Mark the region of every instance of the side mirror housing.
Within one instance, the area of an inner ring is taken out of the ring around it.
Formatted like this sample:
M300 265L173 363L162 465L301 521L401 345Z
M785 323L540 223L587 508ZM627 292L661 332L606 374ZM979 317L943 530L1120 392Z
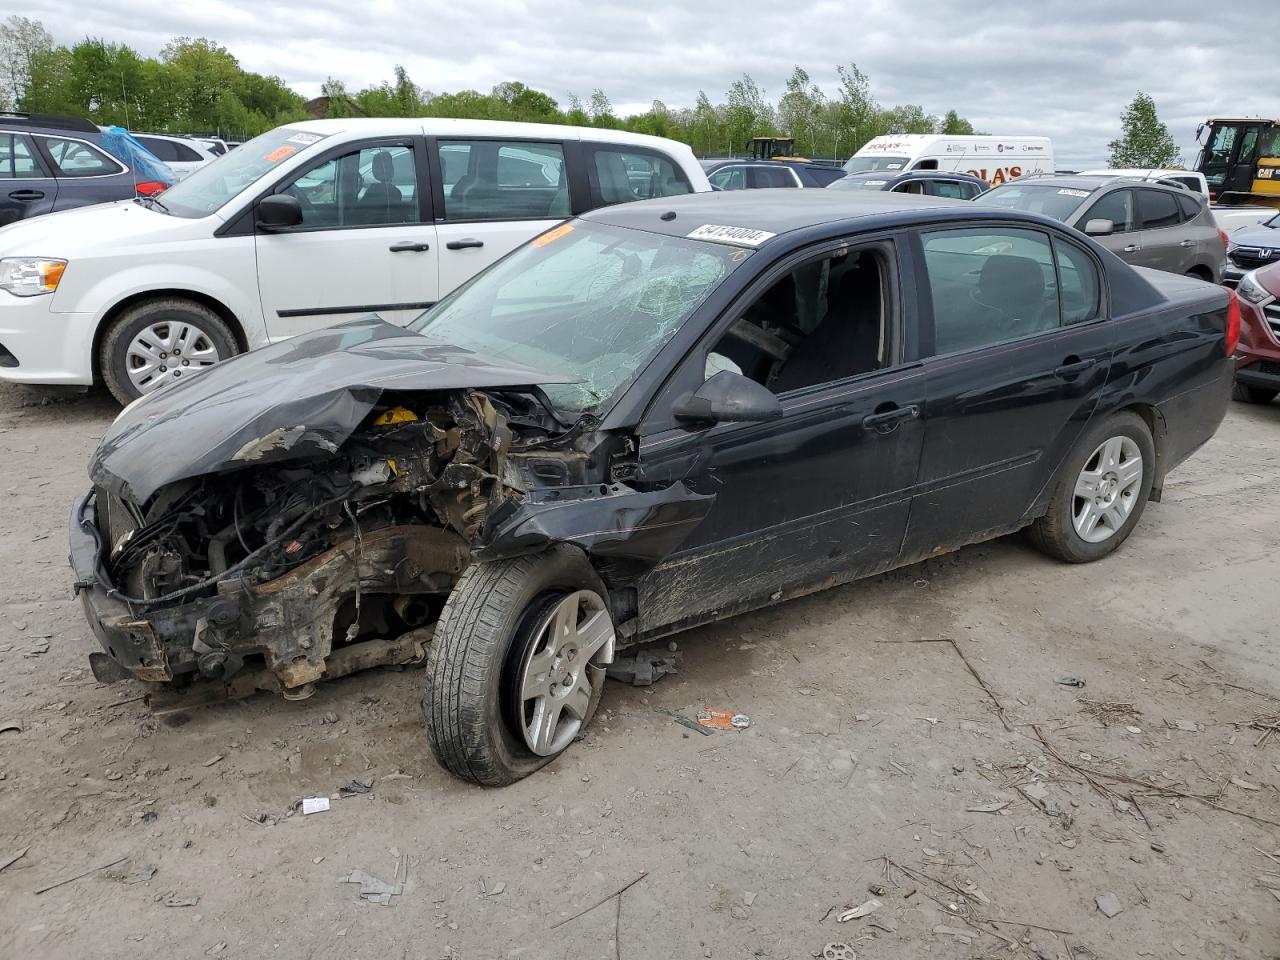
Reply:
M1105 236L1110 235L1115 232L1115 226L1113 221L1103 218L1097 218L1088 220L1084 228L1084 234L1091 236Z
M776 396L762 385L740 374L729 371L720 371L705 381L697 391L681 398L674 405L673 414L679 421L705 423L738 422L753 422L780 419L783 415L782 405Z
M288 194L274 194L263 198L257 205L256 226L263 231L273 232L299 226L303 223L303 215L301 205L297 198Z

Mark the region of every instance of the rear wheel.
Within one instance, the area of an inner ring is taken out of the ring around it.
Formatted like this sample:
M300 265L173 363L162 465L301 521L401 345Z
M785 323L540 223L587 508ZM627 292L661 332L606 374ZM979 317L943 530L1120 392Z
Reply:
M606 665L612 661L615 635L604 586L583 554L574 547L559 547L539 555L472 565L464 572L444 608L429 649L423 703L425 725L433 754L444 767L459 777L489 786L504 786L530 774L561 754L591 721L602 695Z
M179 298L156 298L131 306L115 320L102 342L99 360L103 379L109 390L123 405L171 381L180 379L239 353L237 341L225 322L209 308L195 301Z
M1253 386L1236 382L1233 386L1232 396L1235 400L1248 403L1261 404L1267 404L1273 401L1280 393L1275 389Z
M1115 550L1133 532L1145 508L1154 478L1155 452L1151 434L1145 422L1136 414L1125 412L1107 418L1085 434L1067 459L1055 483L1048 511L1031 526L1030 535L1037 548L1066 562L1088 562L1102 558Z

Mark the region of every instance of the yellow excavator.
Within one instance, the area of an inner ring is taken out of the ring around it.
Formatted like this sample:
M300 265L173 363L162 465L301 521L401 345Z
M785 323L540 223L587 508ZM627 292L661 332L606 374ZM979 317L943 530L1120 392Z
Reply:
M1202 146L1195 169L1206 177L1212 201L1220 205L1252 204L1280 208L1280 120L1218 118L1208 120L1197 129L1197 140Z

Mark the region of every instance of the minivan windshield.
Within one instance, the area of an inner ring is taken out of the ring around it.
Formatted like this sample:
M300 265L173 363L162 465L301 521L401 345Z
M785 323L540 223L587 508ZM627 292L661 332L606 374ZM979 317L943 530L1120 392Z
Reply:
M843 169L848 173L895 171L906 169L910 157L864 156L853 156L843 165Z
M415 320L410 327L430 338L526 368L577 377L578 383L541 386L558 410L601 413L641 371L706 298L752 253L749 249L576 220L551 229L481 273Z
M284 161L321 141L325 136L286 126L265 133L199 168L190 175L164 191L159 198L158 209L178 217L198 218L210 215L248 187L269 173Z
M1038 214L1064 221L1080 207L1092 194L1094 190L1051 185L1012 184L998 187L976 197L974 203Z

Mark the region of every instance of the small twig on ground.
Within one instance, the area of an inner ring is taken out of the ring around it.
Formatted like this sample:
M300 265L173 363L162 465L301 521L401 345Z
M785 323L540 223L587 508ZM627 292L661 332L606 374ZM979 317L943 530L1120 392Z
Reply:
M924 638L915 640L879 640L880 643L942 643L949 644L981 687L996 708L997 715L1007 732L1013 732L1013 728L1006 717L1004 705L973 666L954 639L950 638Z
M599 900L573 916L559 921L552 925L550 929L554 930L592 911L615 897L619 897L629 889L647 876L647 871L643 871L640 875L612 893Z
M45 892L81 879L99 871L123 862L128 859L128 856L123 856L112 861L93 867L78 874L52 883L33 891L33 895L39 895Z

